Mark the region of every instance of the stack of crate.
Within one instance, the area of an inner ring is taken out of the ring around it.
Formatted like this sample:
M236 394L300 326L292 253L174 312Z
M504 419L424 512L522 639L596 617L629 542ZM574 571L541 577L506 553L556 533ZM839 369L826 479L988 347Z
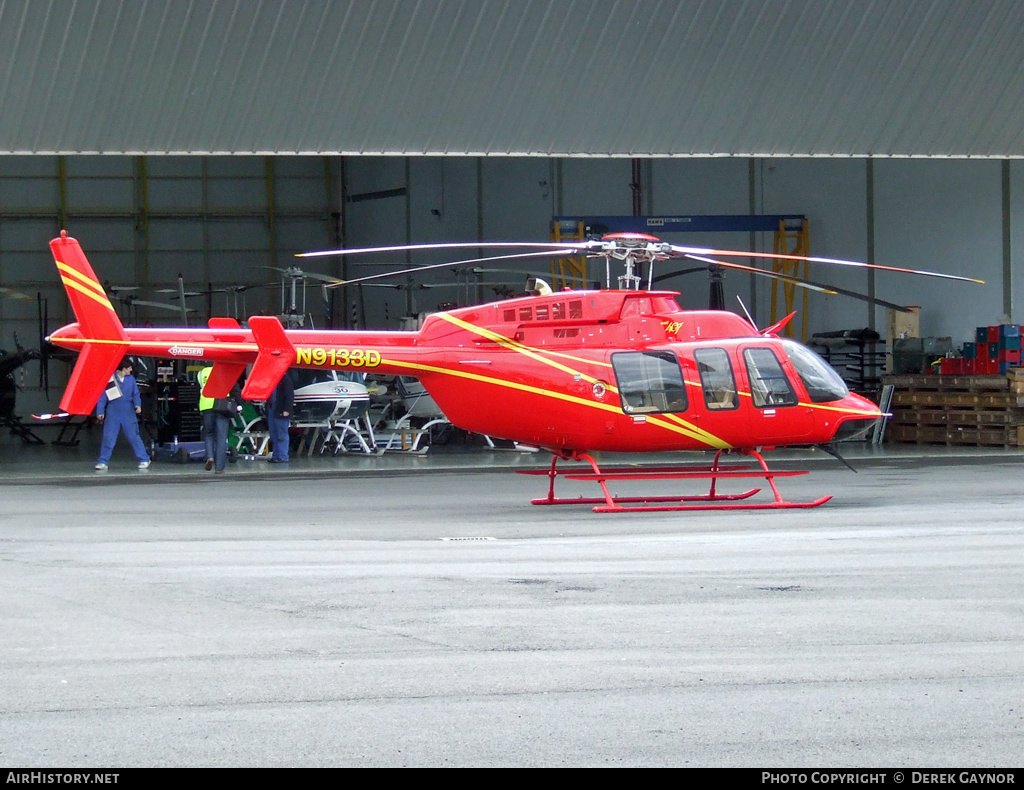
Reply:
M885 376L882 383L894 386L890 420L886 432L888 441L900 443L1017 447L1024 447L1024 369L1012 368L1003 374L945 375L922 374Z
M941 362L940 374L1005 374L1008 370L1021 367L1021 326L1013 324L1003 324L995 326L980 327L976 328L976 342L964 344L962 358L944 358Z

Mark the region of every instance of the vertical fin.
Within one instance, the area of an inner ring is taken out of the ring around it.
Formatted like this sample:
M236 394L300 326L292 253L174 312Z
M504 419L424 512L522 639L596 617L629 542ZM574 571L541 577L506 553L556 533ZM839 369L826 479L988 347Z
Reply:
M77 240L66 235L66 231L61 231L61 237L51 241L50 245L61 279L86 342L94 340L106 343L120 341L127 347L128 339L123 327Z
M254 316L249 319L249 327L258 346L258 355L241 396L247 400L267 400L280 380L296 360L296 352L294 346L288 339L280 320L273 316Z
M78 242L63 230L60 237L49 242L52 253L77 321L78 330L81 335L82 348L61 402L61 409L72 414L87 414L92 411L110 377L116 369L129 345L128 338L121 323Z
M213 398L225 398L246 368L246 363L237 363L216 361L204 387L202 392L203 396Z
M241 363L217 361L213 363L213 368L203 389L203 396L213 398L225 398L246 368L246 363ZM221 329L236 330L240 328L238 321L229 317L210 317L208 324L211 329Z
M90 414L95 407L106 385L124 357L124 349L120 346L87 343L79 355L59 407L70 414Z

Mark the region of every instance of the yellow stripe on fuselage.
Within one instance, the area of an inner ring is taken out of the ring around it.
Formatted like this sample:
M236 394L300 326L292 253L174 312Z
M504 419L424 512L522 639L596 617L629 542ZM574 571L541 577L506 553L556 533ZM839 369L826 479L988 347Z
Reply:
M807 406L811 408L816 409L866 417L877 417L881 416L881 411L869 412L857 409L853 409L846 407L829 406L824 404L810 403L802 403L801 405Z
M871 412L845 407L830 406L825 404L803 402L799 402L793 405L805 406L814 409L836 412L843 414L873 418L881 417L881 411ZM738 394L743 397L752 398L751 392L739 391ZM791 408L791 406L786 406L776 405L776 406L754 407L757 408Z
M722 449L727 449L732 446L716 436L683 419L676 414L670 413L659 415L658 420L665 419L677 424L689 435L714 447ZM650 416L647 421L651 421Z
M598 382L597 378L590 376L546 357L557 356L574 362L605 367L611 367L608 363L581 358L566 354L527 346L485 328L477 326L446 313L438 313L439 317L467 331L492 341L510 350L516 351L524 355L562 371L574 377L578 376L592 384ZM603 382L609 390L617 392L615 388L607 383Z

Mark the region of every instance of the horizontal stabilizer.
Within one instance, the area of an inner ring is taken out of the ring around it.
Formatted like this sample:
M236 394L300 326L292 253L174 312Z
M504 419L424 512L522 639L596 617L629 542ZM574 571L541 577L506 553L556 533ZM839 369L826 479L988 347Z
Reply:
M776 323L762 331L762 336L778 336L779 332L794 318L797 313L794 311Z
M281 379L296 360L296 350L287 337L279 319L273 316L254 316L249 319L249 326L258 347L258 355L241 396L247 400L264 401L268 399Z

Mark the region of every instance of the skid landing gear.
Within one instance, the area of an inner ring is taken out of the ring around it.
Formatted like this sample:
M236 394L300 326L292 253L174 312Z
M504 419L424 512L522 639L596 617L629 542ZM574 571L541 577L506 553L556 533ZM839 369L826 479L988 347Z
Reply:
M549 477L548 497L531 500L534 505L580 504L595 505L592 510L599 513L633 511L740 510L765 509L810 508L819 506L830 500L830 495L808 502L789 502L782 497L775 483L775 478L805 475L807 471L771 471L759 452L753 449L740 451L758 462L759 469L753 465L721 464L720 459L724 451L718 450L710 466L636 467L609 467L602 471L595 460L586 453L555 454L549 470L519 470L520 474L545 475ZM636 480L660 480L664 479L709 479L710 485L708 494L683 496L615 497L608 489L607 481ZM761 488L755 488L736 494L722 494L718 492L718 480L758 478L766 481L774 495L772 502L742 502L760 492ZM571 480L593 481L599 484L604 495L600 498L557 498L554 493L555 481L559 475ZM593 471L588 473L559 471L556 466L559 459L587 462Z

